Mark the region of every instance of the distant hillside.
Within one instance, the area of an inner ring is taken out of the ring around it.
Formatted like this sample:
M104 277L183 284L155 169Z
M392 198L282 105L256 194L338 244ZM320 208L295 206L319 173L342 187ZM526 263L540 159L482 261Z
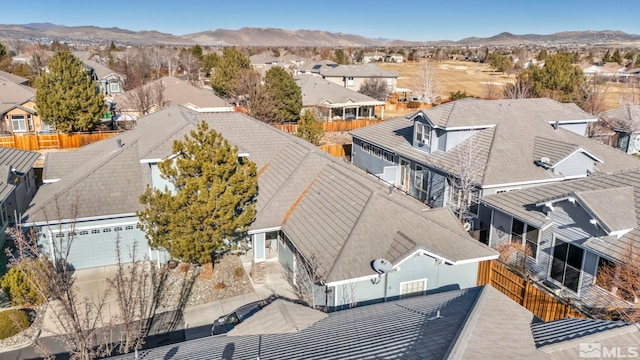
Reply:
M487 38L470 37L457 41L446 40L417 42L398 39L375 39L353 34L335 33L318 30L289 30L270 28L255 28L247 27L237 30L226 30L222 29L205 31L181 36L153 31L134 31L117 28L104 28L93 26L82 26L70 27L48 23L34 23L21 25L0 25L0 40L21 39L46 42L54 40L90 44L115 42L122 44L177 45L192 45L196 44L212 46L238 45L245 46L328 46L335 47L402 46L431 46L454 45L477 46L551 45L640 45L640 35L630 34L620 31L580 31L562 32L546 35L529 34L523 35L516 35L506 32Z

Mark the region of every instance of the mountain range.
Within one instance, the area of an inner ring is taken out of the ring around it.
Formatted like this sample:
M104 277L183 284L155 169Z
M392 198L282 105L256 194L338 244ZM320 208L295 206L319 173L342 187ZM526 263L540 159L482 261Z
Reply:
M457 41L446 40L417 42L398 39L375 39L353 34L335 33L318 30L288 30L272 28L257 28L247 27L236 30L219 29L214 31L205 31L181 36L155 31L133 31L116 27L106 28L91 26L66 26L47 23L33 23L20 25L0 25L0 40L19 39L44 42L56 40L66 42L92 44L113 42L119 44L177 45L228 46L234 45L247 46L312 46L353 47L390 46L441 46L445 45L478 46L545 45L549 46L572 45L611 45L634 46L640 45L640 35L608 30L598 31L581 31L561 32L545 35L531 34L517 35L506 32L487 38L470 37Z

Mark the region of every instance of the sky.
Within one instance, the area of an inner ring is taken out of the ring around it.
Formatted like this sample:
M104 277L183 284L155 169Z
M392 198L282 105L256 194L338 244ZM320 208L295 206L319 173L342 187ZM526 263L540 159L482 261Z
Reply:
M295 1L261 0L179 0L175 1L157 0L112 0L101 2L86 0L29 0L28 11L20 1L8 1L0 7L0 24L50 23L68 26L92 25L102 27L115 27L131 30L153 30L179 35L219 29L237 30L243 27L274 28L293 30L320 30L380 38L414 41L451 40L457 41L467 37L489 37L504 32L516 34L549 34L562 31L617 30L632 34L640 34L640 5L630 1L623 6L611 6L605 2L590 0L479 0L473 1L463 0L445 1L417 0L410 1L376 0L363 1L355 0L301 0Z

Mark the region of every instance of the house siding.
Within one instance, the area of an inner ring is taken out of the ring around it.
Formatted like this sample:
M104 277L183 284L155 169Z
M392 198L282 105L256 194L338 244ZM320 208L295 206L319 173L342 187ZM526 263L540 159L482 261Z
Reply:
M594 160L582 152L578 152L558 163L558 165L553 168L554 174L561 174L565 176L584 176L588 175L588 173L593 171L595 164Z
M384 152L382 157L375 156L369 152L362 149L362 145L364 142L362 140L354 138L353 142L352 151L352 163L361 169L366 170L374 174L378 175L384 173L384 168L390 166L397 165L397 163L391 162L384 159ZM397 161L397 156L394 155L394 161ZM373 146L370 143L369 146ZM380 149L383 151L385 149Z
M478 263L455 265L440 264L433 258L426 255L414 256L399 264L399 269L381 276L375 285L370 279L350 282L337 286L336 306L334 310L388 300L392 300L400 298L401 283L422 280L426 279L427 286L425 293L452 289L463 289L476 286Z
M583 123L567 124L560 124L559 127L573 132L577 134L582 136L586 136L587 135L587 131L588 123L584 122Z
M153 188L159 190L164 191L165 187L174 191L175 187L169 180L162 177L161 172L159 168L157 163L149 164L151 172L151 181Z

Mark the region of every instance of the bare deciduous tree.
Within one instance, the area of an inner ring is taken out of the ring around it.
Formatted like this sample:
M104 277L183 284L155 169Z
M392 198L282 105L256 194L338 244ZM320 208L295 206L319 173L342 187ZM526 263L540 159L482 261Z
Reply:
M125 94L124 99L121 104L116 104L117 108L122 111L131 111L136 112L139 116L143 116L155 111L161 110L168 105L168 101L164 97L164 93L165 87L163 81L160 79L148 84L143 85L131 90Z
M632 242L628 242L621 261L614 261L602 259L600 261L595 285L608 292L603 301L607 306L603 314L597 314L601 317L617 320L621 320L634 323L640 321L640 247ZM617 299L612 297L613 294Z
M449 205L458 215L459 220L463 222L470 219L468 212L471 206L478 201L478 185L481 183L484 166L481 156L478 150L478 140L470 133L468 139L456 146L455 150L457 154L457 162L451 170L451 174L448 178L450 197Z
M438 95L442 88L441 84L439 80L437 80L437 69L433 61L429 60L425 60L422 64L420 68L420 76L416 78L416 88L418 88L423 97L424 100L434 101Z
M385 101L389 93L389 89L385 81L379 78L369 78L364 81L360 87L358 91L363 94L373 98L380 101Z
M627 81L622 84L622 88L619 94L618 99L619 106L635 105L640 104L640 96L638 93L640 90L636 83L632 81Z
M317 304L317 300L320 295L324 295L322 284L324 283L324 272L319 258L316 254L312 254L308 257L304 257L300 254L296 254L296 262L298 266L295 277L294 288L296 291L298 298L313 308L316 308Z
M585 100L582 105L583 110L587 111L591 114L598 116L604 111L606 110L606 105L605 101L608 90L608 86L606 81L601 75L595 74L591 79L586 90L587 95Z
M72 268L68 262L73 242L76 237L76 226L74 221L66 226L51 227L48 231L62 235L56 237L55 245L44 252L38 244L38 234L33 230L28 233L18 226L8 230L8 234L12 237L17 251L9 253L12 266L17 266L40 295L49 300L48 309L55 327L54 329L42 329L55 333L72 358L86 360L133 351L141 348L157 314L167 286L166 281L168 274L166 267L157 268L150 262L137 256L135 245L128 254L132 262L124 263L120 246L120 237L116 235L115 244L118 261L116 275L107 281L110 286L89 297L81 298ZM110 314L107 310L107 302L111 299L115 299L118 305L116 312ZM46 346L38 340L34 346L48 357ZM182 293L185 302L189 294ZM25 259L31 259L34 261L21 261Z
M508 83L505 85L503 94L506 99L524 99L533 97L533 88L531 82L522 75L517 75L515 81L512 83Z

